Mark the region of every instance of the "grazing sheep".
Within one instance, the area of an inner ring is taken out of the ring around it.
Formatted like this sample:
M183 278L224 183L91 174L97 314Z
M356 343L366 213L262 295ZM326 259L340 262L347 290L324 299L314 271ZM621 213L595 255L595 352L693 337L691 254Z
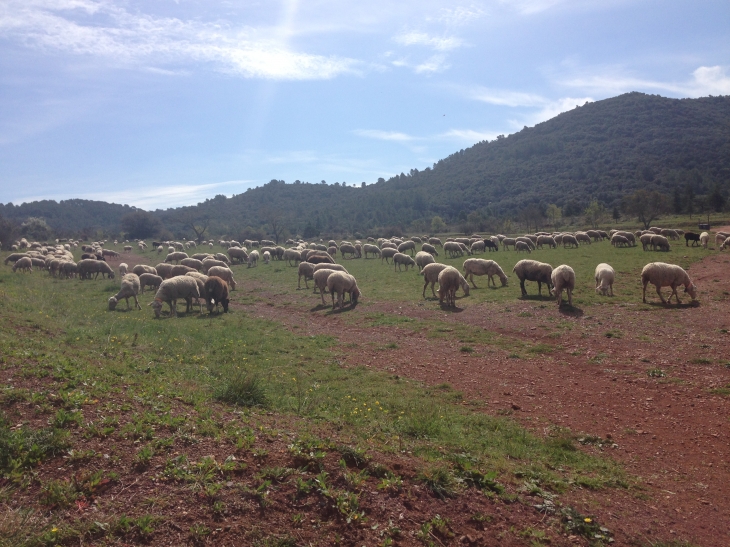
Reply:
M174 263L179 264L181 260L189 258L188 254L184 252L170 252L166 257L164 262L169 263L176 262Z
M132 246L127 245L122 249L126 252L131 252L132 250Z
M228 313L229 295L228 285L225 280L216 276L209 276L204 285L204 291L208 312L211 313L221 305L224 313Z
M5 266L6 265L10 262L14 263L20 259L26 257L30 258L30 255L27 253L10 253L12 254L8 255L4 261Z
M452 241L447 241L443 247L445 254L450 258L460 257L463 256L464 252L461 246L458 242Z
M572 307L572 292L575 288L575 272L569 265L561 265L552 270L551 276L551 281L553 286L550 292L556 296L556 300L559 308L562 302L562 295L563 289L567 291L569 305Z
M194 269L198 271L203 271L203 262L200 260L192 258L186 258L182 260L181 259L180 264Z
M442 270L450 266L439 263L434 263L430 264L427 264L419 274L424 276L424 285L422 295L425 299L425 290L429 283L431 284L432 293L435 299L436 295L434 290L434 286L438 281L438 276Z
M516 239L514 238L510 238L504 237L501 241L504 251L509 250L509 247L512 246L514 250L514 248L516 244Z
M296 249L290 249L285 249L282 255L282 259L287 262L288 266L296 266L297 262L301 263L303 259L300 251Z
M570 245L572 247L578 248L579 247L579 243L575 235L569 234L562 234L562 243L564 248L566 248Z
M613 291L612 287L615 279L615 273L613 268L609 265L605 263L601 263L596 266L594 277L596 282L596 292L605 296L609 295L613 297Z
M15 272L18 270L22 270L23 272L32 273L32 259L26 255L25 257L19 258L14 264L12 268L13 272Z
M112 258L116 258L120 256L117 252L112 250L106 249L102 249L101 255L106 257L107 256Z
M494 275L499 276L502 286L507 286L508 279L501 267L495 261L482 259L471 258L466 260L463 265L464 273L464 277L472 283L473 288L477 288L472 276L477 276L488 275L488 285L493 284L496 288L496 283L493 278Z
M537 249L542 249L543 245L547 245L551 248L556 248L557 245L555 240L552 236L546 235L542 235L537 238L536 245Z
M132 272L139 276L145 273L154 274L152 275L157 275L157 271L154 267L147 265L137 265L132 268Z
M531 251L535 248L535 244L532 240L532 239L526 236L521 236L514 239L516 243L522 242L526 244Z
M456 292L460 287L464 292L465 296L469 296L469 285L466 280L456 268L449 266L441 271L438 276L439 289L438 293L440 305L444 303L444 299L446 299L446 306L455 307Z
M189 272L198 272L195 269L184 265L173 265L170 270L170 274L169 277L174 277L186 275Z
M137 299L137 295L140 291L141 284L140 279L135 273L127 273L122 276L121 283L121 290L116 294L108 299L108 305L109 311L114 311L118 302L123 298L126 300L128 311L130 309L129 298L133 297L137 308L141 310L142 309Z
M700 244L700 234L699 234L692 232L685 232L684 237L686 242L686 246L689 246L689 241L692 241L692 246L696 246Z
M228 263L218 260L214 258L208 258L202 261L202 273L207 274L208 270L212 267L216 266L225 267L229 267Z
M337 264L333 264L324 263L315 265L313 271L316 272L322 269L329 269L335 271L340 271L345 273L349 273L344 266Z
M611 237L610 242L612 246L617 247L622 247L626 246L626 247L630 246L629 240L624 236L620 234L616 233Z
M120 275L122 278L127 274L128 266L126 263L121 263L119 266L119 271Z
M538 293L541 297L541 286L544 282L550 290L552 283L551 276L553 267L549 264L527 259L522 259L514 266L513 271L520 280L520 284L522 296L526 296L527 292L525 288L525 281L534 281L538 283Z
M524 241L516 241L515 246L515 251L520 252L526 251L529 255L531 253L530 246Z
M144 289L147 285L157 289L162 282L163 281L162 277L152 273L146 273L146 272L138 275L140 282L140 293L144 293Z
M706 249L708 244L709 238L709 233L707 232L702 232L700 235L700 241L702 245L702 247Z
M344 259L346 254L351 256L349 258L353 259L357 257L358 253L354 245L348 243L340 244L339 250L343 259Z
M186 303L186 314L192 307L192 298L198 299L201 297L197 280L189 276L180 276L170 279L164 280L160 285L155 295L155 300L148 305L153 307L156 318L160 317L163 303L167 302L170 308L170 316L177 316L176 305L178 299L185 299Z
M394 271L397 265L398 271L402 271L401 269L401 265L405 265L407 272L409 265L415 267L416 263L413 258L403 253L396 253L393 257Z
M720 251L724 250L726 247L730 247L730 236L726 238L725 239L722 244L719 248Z
M305 287L308 289L307 279L313 279L315 265L308 262L300 262L298 269L298 289L301 289L301 280L303 276L305 280Z
M226 250L230 258L231 263L235 263L237 262L242 264L247 261L248 257L247 251L242 248L238 247L230 247Z
M439 256L437 251L435 247L432 245L428 243L423 243L422 245L421 252L425 252L430 254L435 257Z
M648 251L651 244L651 240L654 235L653 233L646 233L639 236L639 240L641 243L644 251ZM629 241L621 236L617 236L622 238L626 241L627 245ZM612 238L612 245L613 243L613 236Z
M155 267L157 274L165 280L172 277L172 271L173 265L165 263L158 263Z
M442 246L443 248L443 245L440 239L435 237L432 237L428 239L428 243L435 246L436 245Z
M407 251L411 251L411 256L414 256L415 252L416 245L415 241L406 241L398 245L397 249L399 253L404 253Z
M318 251L314 250L316 251L311 251L307 254L306 261L315 264L319 264L323 263L334 264L335 262L333 258L325 251Z
M576 232L575 236L577 241L581 244L581 242L591 244L591 237L585 232Z
M115 276L114 272L106 262L92 259L86 259L80 261L78 264L78 273L80 279L91 279L91 274L95 274L94 279L98 278L98 274L102 274L102 278L106 275L112 280Z
M471 244L470 249L471 254L475 254L478 251L483 253L485 250L485 244L484 240L478 240L480 241L476 241Z
M653 250L670 251L670 245L668 240L666 237L659 235L652 235L651 238L651 245Z
M415 262L419 269L419 271L423 269L424 266L431 263L435 263L435 259L429 252L419 251L415 257Z
M344 272L336 271L329 275L326 282L326 286L332 296L333 311L338 304L341 309L344 307L344 294L348 293L351 306L355 306L361 294L354 277ZM335 295L337 295L337 302L335 302Z
M641 278L643 286L643 302L646 303L646 290L648 282L656 286L656 291L663 303L666 304L670 302L673 294L678 304L681 304L676 290L680 285L684 285L684 292L690 294L692 300L697 300L697 289L684 269L677 265L670 264L659 262L654 262L646 265L643 269L641 274ZM660 289L667 286L672 287L672 292L668 300L665 301L661 293Z
M368 254L379 256L381 255L381 250L376 245L370 244L364 244L363 247L364 258L366 259L368 258Z
M219 277L227 282L231 290L235 290L237 285L233 277L233 273L229 268L225 267L218 266L214 266L208 270L207 275Z
M603 237L599 231L597 230L587 230L585 233L595 241L595 242L602 241Z
M718 232L715 236L715 244L717 245L721 245L725 242L724 241L728 236L729 235L722 232Z
M634 233L627 231L617 231L615 233L625 237L630 243L630 246L635 246L636 244L636 237Z
M71 261L65 261L60 264L58 270L60 275L61 274L68 279L72 278L78 274L78 268L77 264Z
M389 264L390 263L388 259L394 257L395 254L397 254L397 249L388 247L384 247L382 248L381 249L381 264L384 259L386 261L385 262Z
M271 259L271 255L270 251L267 250L263 252L263 260L264 264L268 265Z
M315 287L314 292L316 293L318 289L322 301L322 305L326 305L324 298L324 293L327 292L327 280L335 271L335 270L324 268L314 272L313 276L313 280Z

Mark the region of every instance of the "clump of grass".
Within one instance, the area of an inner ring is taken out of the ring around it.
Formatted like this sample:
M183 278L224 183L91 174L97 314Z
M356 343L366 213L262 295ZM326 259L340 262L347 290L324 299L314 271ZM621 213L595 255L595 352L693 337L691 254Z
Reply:
M453 474L450 469L442 466L434 466L422 470L418 475L418 480L424 484L428 490L441 499L452 497L456 494L456 482Z
M460 352L467 353L473 353L475 349L470 346L463 346L460 348Z
M262 380L258 375L245 373L237 373L231 378L224 381L216 390L214 394L215 399L219 401L238 406L249 407L266 407L268 403L266 392Z
M655 378L664 377L666 376L665 371L659 368L652 368L647 371L647 376Z

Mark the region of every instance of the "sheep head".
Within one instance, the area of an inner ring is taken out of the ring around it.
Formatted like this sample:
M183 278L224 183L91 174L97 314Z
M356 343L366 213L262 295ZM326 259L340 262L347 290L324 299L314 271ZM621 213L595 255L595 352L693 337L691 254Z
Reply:
M109 311L114 311L118 302L117 298L113 296L111 297L110 297L108 301L108 305Z

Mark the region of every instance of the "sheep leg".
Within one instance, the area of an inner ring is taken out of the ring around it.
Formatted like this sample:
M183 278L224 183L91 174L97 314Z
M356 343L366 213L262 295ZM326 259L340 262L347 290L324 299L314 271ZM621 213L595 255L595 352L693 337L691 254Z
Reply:
M538 293L540 297L541 295L541 281L536 282L538 283Z
M614 296L613 292L612 283L609 285L610 295L610 296Z
M646 303L646 289L648 284L648 280L644 280L643 283L643 297L642 299L643 303Z
M521 292L522 296L526 296L527 294L524 283L525 281L526 280L522 279L520 281Z
M678 304L681 304L681 302L678 296L677 289L677 285L673 285L675 284L671 285L672 291L668 300L668 302L671 302L671 298L673 294Z
M141 310L142 309L139 303L136 295L134 295L135 304L137 309Z
M656 291L660 298L662 302L662 303L667 304L667 302L662 295L660 290L660 286L658 285L656 285ZM670 297L671 299L671 294Z
M568 298L568 302L570 307L572 307L572 289L570 288L567 289Z
M428 285L428 280L425 280L425 281L422 293L422 297L425 298L425 292L426 288Z

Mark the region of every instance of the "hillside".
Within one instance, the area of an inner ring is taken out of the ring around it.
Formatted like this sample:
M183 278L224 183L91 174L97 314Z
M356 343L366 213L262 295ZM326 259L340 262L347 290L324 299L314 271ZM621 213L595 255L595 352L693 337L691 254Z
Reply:
M450 222L457 222L476 212L483 219L515 218L530 205L538 212L551 202L563 208L567 216L579 213L594 198L609 208L620 205L622 197L639 188L653 188L670 195L676 187L685 196L689 188L694 196L701 196L716 188L726 194L730 181L730 97L709 97L697 99L671 99L638 93L631 93L584 105L520 132L459 151L420 172L416 169L364 187L300 183L287 184L276 180L228 199L220 195L192 207L154 212L175 235L185 233L184 224L176 220L182 216L211 219L211 233L236 235L244 231L270 230L272 222L284 225L290 233L330 232L371 231L380 227L425 230L434 214ZM50 213L49 201L40 209L37 204L0 208L0 215L21 220L37 209L53 228L80 228L88 223L118 233L120 217L126 213L120 206L111 206L110 214L94 215L83 211L87 202L72 200L56 205L65 212ZM103 209L96 202L91 209Z

